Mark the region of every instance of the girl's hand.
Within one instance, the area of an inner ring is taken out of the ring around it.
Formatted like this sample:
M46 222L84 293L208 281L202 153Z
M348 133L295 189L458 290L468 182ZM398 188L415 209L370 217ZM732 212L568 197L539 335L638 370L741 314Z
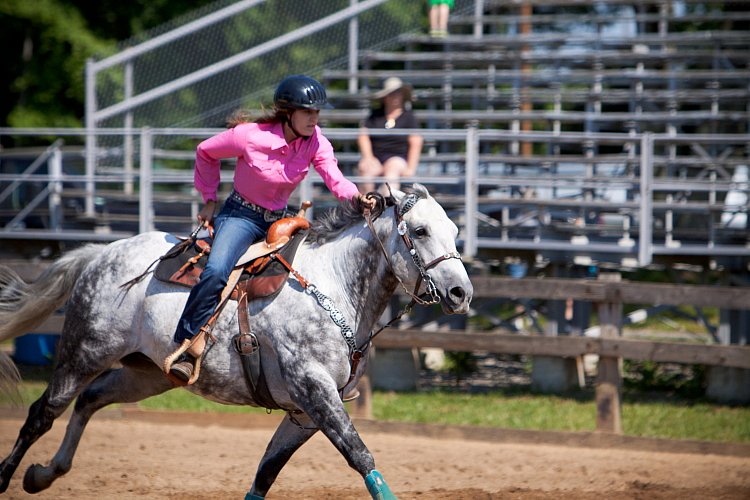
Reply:
M212 224L214 216L216 202L213 200L209 200L198 213L197 218L198 221L201 226L206 227Z
M354 206L362 213L365 209L374 210L378 205L378 200L373 196L365 194L359 193L352 201L354 202Z
M367 195L359 193L356 199L357 202L360 207L365 208L372 210L376 208L377 204L377 199L371 195Z

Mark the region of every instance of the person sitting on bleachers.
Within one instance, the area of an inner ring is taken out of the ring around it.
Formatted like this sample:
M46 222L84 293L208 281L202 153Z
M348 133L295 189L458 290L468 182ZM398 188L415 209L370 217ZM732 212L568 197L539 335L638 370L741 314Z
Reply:
M359 176L376 177L383 176L392 187L398 189L400 185L398 178L402 176L411 177L415 174L420 158L423 142L422 136L415 134L406 135L378 134L377 130L412 129L418 128L418 123L411 109L411 86L394 76L385 80L383 88L373 95L373 100L381 105L374 106L366 120L362 123L358 143L361 156L358 167ZM365 193L376 190L374 183L370 181L362 183L361 188Z

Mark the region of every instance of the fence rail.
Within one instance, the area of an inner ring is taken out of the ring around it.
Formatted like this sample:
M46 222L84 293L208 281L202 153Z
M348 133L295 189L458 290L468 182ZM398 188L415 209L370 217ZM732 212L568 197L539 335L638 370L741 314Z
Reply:
M625 339L620 336L620 318L603 312L621 309L623 304L688 304L698 306L720 306L736 309L750 309L750 295L745 288L624 282L558 279L514 279L499 277L473 277L475 298L531 298L553 300L574 299L594 302L599 307L603 333L601 337L536 335L532 334L512 334L503 328L486 331L461 330L437 331L418 329L385 330L375 341L376 348L437 348L454 351L474 352L480 351L498 354L517 354L530 356L574 359L593 354L598 356L596 387L597 431L621 433L620 396L622 384L621 359L705 365L727 369L750 370L750 345L709 345ZM50 318L34 332L60 333L64 318L59 315ZM356 411L361 415L367 415L369 402L366 397ZM363 384L370 384L365 378Z

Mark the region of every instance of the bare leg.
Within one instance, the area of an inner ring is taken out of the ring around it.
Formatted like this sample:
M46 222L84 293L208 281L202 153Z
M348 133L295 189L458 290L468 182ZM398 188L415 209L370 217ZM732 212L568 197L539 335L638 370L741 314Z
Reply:
M433 5L430 9L429 15L430 25L430 33L433 34L439 30L439 9L437 5Z
M359 162L358 167L358 172L360 176L367 177L378 177L383 175L384 169L383 165L376 158L366 160L364 159ZM371 182L365 182L360 185L361 192L368 193L375 190L375 183Z
M438 6L438 30L444 33L447 33L449 13L449 6L446 4L442 4Z
M406 160L400 157L396 157L394 156L385 161L383 168L383 174L386 180L393 189L400 189L400 177L407 168Z

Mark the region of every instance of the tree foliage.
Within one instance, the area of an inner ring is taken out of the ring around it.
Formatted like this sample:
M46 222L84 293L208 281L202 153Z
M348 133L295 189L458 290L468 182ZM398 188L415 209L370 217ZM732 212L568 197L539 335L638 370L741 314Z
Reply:
M183 13L209 3L203 0L0 0L0 42L4 48L4 70L0 77L0 125L16 127L52 126L81 126L84 110L84 72L86 59L92 56L113 53L119 41L128 39L166 22Z

